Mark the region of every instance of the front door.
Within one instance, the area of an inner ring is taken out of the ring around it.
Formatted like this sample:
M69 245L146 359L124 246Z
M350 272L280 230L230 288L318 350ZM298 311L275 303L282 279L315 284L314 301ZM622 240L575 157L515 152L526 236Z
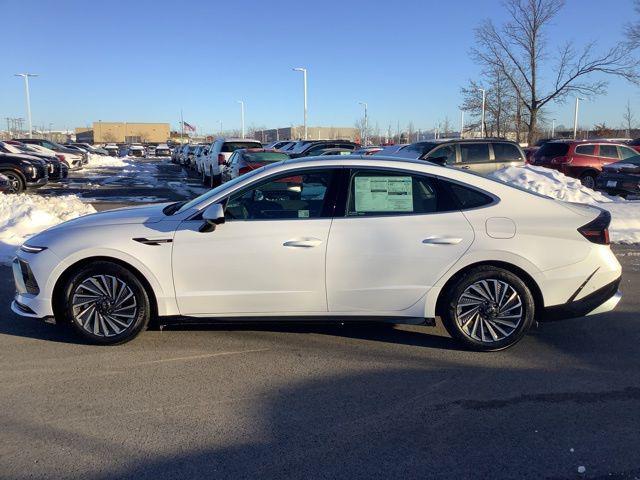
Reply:
M334 313L351 312L393 313L409 309L419 301L445 272L457 261L470 246L474 237L473 229L437 179L432 177L391 170L361 170L351 171L345 216L333 220L327 254L327 294L329 311Z
M226 203L225 216L227 221L211 232L201 233L199 229L203 222L197 218L183 222L174 236L173 257L174 282L179 309L182 315L266 314L326 312L325 260L332 213L328 196L333 174L332 169L298 171L260 180L252 185L232 194Z

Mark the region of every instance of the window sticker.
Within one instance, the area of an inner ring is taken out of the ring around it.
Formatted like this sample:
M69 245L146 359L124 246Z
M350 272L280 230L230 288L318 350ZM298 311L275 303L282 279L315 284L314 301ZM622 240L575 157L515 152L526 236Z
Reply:
M298 210L298 218L309 218L309 210Z
M410 176L402 177L397 176L385 177L381 176L369 177L360 176L355 178L355 212L413 212L412 178Z

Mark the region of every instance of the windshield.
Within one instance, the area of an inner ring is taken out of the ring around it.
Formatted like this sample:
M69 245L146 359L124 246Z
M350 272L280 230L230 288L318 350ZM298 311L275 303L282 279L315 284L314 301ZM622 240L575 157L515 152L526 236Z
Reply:
M2 144L8 152L13 153L21 153L26 150L22 150L10 144L6 143L3 142Z
M244 154L245 159L250 162L259 162L263 163L268 162L276 162L286 160L290 158L288 154L277 152L249 152Z
M553 157L559 156L566 155L569 149L569 143L560 143L550 142L543 145L538 151L536 156Z
M240 176L228 182L224 183L213 189L197 197L181 206L181 208L175 213L181 213L194 207L225 190L237 184L246 180L263 171L265 167L257 169Z

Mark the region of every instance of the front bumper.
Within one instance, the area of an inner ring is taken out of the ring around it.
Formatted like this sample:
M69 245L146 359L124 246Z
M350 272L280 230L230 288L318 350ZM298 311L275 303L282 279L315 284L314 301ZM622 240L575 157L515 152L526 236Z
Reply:
M39 188L47 184L48 182L48 177L44 177L31 181L27 181L26 184L26 188L32 189Z
M622 297L619 286L622 277L618 277L616 280L594 291L578 300L574 300L561 305L557 305L545 308L542 314L538 316L540 321L552 321L579 317L609 312L615 308Z

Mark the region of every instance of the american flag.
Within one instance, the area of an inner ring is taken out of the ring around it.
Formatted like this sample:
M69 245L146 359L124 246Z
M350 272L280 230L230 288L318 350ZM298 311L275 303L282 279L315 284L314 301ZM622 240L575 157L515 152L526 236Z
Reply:
M185 130L193 132L197 131L196 130L195 126L192 125L184 121L182 123L185 129Z

